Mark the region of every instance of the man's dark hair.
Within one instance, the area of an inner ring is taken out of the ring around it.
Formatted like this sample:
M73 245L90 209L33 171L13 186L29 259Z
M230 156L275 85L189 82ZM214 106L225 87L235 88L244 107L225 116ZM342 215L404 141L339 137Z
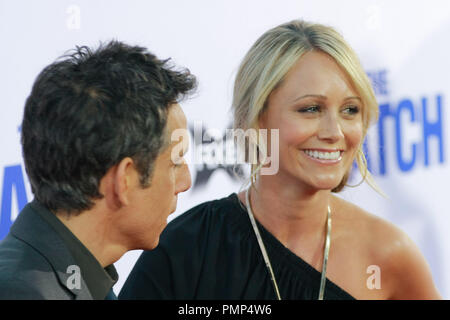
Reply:
M78 47L71 53L62 57L41 72L34 83L31 94L26 101L22 127L22 135L21 139L25 165L35 198L50 210L55 212L60 210L71 213L79 213L94 206L92 200L104 197L99 191L100 180L110 168L126 157L132 158L140 175L141 187L149 187L154 161L169 140L165 131L169 107L191 92L196 86L196 78L187 70L177 71L168 65L168 60L160 60L142 47L132 46L116 41L112 41L94 50L84 46Z

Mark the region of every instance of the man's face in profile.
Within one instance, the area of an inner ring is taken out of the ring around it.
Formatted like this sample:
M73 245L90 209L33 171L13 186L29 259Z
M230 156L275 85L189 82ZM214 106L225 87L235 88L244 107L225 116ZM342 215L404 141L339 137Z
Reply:
M132 183L134 188L130 205L129 216L125 222L128 235L129 238L134 240L131 245L136 248L150 250L156 247L159 242L159 236L167 224L167 219L169 215L175 211L177 203L177 195L181 192L187 191L191 185L191 179L188 167L183 157L188 148L187 134L172 142L172 133L182 131L187 132L187 122L184 113L178 104L174 104L169 109L165 133L168 135L169 145L161 150L154 163L149 187L144 188L140 185L139 178L137 171Z

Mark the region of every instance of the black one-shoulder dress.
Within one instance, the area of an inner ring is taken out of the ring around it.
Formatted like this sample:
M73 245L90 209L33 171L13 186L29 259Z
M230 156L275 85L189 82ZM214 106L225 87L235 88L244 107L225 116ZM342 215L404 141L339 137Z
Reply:
M159 244L156 249L142 253L126 281L119 295L119 299L187 299L218 300L249 299L253 300L276 299L274 288L264 261L246 210L235 193L225 198L203 203L193 208L171 221L161 235ZM288 249L261 225L257 223L269 256L282 299L302 299L313 300L318 299L321 273ZM327 278L324 299L355 299Z

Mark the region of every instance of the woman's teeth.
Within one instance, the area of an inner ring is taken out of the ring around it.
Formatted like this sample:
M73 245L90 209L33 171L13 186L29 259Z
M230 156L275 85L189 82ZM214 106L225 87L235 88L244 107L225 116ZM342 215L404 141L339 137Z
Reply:
M309 156L317 159L324 160L337 160L340 158L341 152L339 151L332 152L328 152L308 150L302 150Z

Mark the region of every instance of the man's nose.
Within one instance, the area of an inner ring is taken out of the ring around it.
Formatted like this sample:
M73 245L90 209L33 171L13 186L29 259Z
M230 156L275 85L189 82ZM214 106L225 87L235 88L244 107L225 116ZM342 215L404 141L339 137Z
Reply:
M191 175L187 164L185 163L182 168L180 174L178 184L176 191L176 194L187 191L191 186L192 184L191 179Z

